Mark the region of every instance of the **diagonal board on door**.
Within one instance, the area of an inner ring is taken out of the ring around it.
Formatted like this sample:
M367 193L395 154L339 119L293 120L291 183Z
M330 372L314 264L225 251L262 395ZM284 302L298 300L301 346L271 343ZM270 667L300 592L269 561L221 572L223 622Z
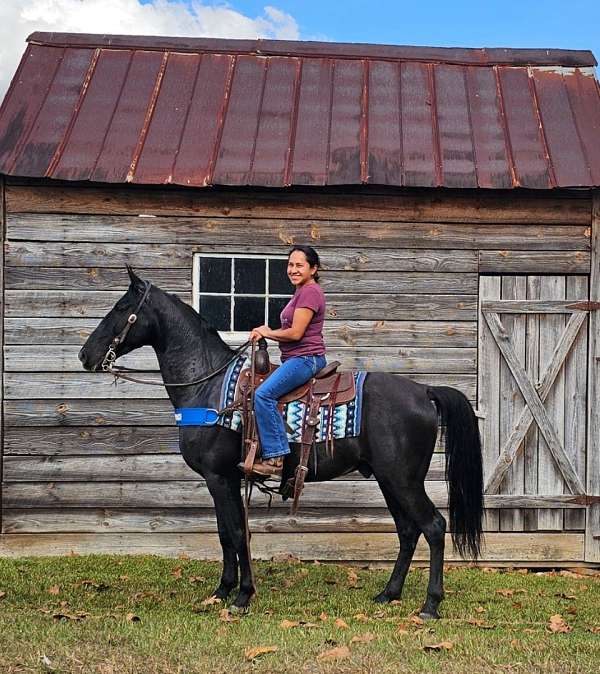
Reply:
M483 437L488 446L485 450L486 496L504 493L507 508L525 502L524 495L535 495L555 507L536 510L503 510L499 525L501 530L584 528L581 509L562 512L555 508L565 502L563 494L573 494L572 506L585 498L585 444L587 333L587 310L579 302L587 300L587 276L481 277L480 292L481 327L479 392L478 403L484 416Z

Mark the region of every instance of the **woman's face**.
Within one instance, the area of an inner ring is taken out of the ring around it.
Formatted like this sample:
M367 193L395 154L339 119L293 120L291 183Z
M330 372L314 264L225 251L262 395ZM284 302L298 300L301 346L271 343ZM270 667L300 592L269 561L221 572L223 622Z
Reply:
M288 277L294 286L299 287L310 281L317 271L317 266L311 267L310 266L303 251L294 251L289 255L287 271Z

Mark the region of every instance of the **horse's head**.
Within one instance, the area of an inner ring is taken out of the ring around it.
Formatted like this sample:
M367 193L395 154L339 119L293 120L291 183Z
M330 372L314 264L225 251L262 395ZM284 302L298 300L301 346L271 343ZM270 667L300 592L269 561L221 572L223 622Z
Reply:
M96 371L100 369L111 348L115 355L110 358L114 359L151 342L152 330L153 325L151 311L147 305L150 292L150 283L141 279L136 275L131 267L127 266L130 282L127 292L121 297L88 338L79 353L79 358L85 370Z

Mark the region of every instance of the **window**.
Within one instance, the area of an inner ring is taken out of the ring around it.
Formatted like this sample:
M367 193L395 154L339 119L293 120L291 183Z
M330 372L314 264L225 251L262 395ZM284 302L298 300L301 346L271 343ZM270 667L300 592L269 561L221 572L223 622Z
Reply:
M279 327L279 315L293 293L293 288L287 276L287 256L270 256L203 253L196 253L194 258L193 297L194 308L219 331L231 333L245 333L259 325L266 324L273 328Z

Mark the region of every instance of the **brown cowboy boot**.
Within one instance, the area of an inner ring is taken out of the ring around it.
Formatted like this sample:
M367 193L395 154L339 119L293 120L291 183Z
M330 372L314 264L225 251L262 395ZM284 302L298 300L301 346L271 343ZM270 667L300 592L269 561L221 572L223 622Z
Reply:
M257 461L255 461L252 467L252 474L262 477L279 477L282 475L283 467L283 457L280 456L269 459L264 459Z

